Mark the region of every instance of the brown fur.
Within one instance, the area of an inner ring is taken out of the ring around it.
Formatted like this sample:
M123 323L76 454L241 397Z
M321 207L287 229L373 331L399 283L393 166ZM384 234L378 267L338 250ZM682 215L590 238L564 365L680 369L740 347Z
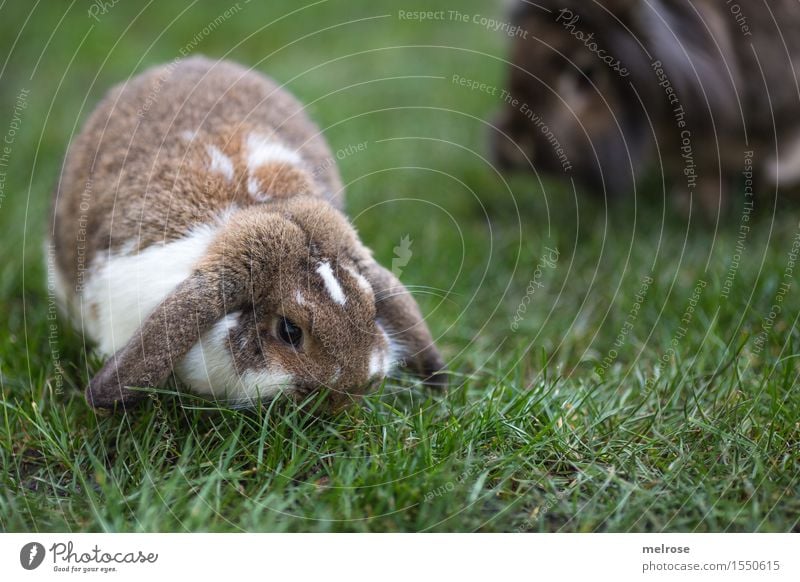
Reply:
M540 170L575 177L592 191L618 196L631 194L643 175L664 165L671 186L684 195L693 194L712 215L731 186L727 183L744 171L744 151L755 151L754 164L763 186L773 184L775 140L783 160L800 140L800 102L791 64L800 59L800 12L796 0L778 0L767 3L778 24L762 3L739 2L749 28L747 36L725 2L716 0L653 0L545 0L532 4L519 2L512 19L528 33L513 40L508 78L509 91L543 118L566 152L572 167L565 170L541 131L514 106L506 105L496 123L493 145L495 156L502 166ZM681 154L681 129L677 125L673 109L651 65L659 60L685 111L697 176L696 184L691 187L683 174L685 167ZM583 41L570 32L577 30L588 36L629 74L623 75L591 52ZM566 10L579 18L572 29L566 29ZM793 185L786 173L779 186Z
M414 300L392 274L376 264L342 213L342 184L327 144L298 101L264 76L228 62L191 58L178 64L154 68L112 90L93 113L69 151L54 202L54 238L58 269L78 298L91 266L104 257L136 252L183 238L199 225L217 222L221 215L234 209L189 277L152 312L126 346L117 352L92 380L86 394L90 403L101 408L134 401L138 393L127 388L162 384L202 334L227 313L238 313L238 325L228 334L227 347L238 374L276 364L293 375L293 397L301 397L325 385L334 389L334 406L364 391L371 381L368 368L371 351L386 344L381 328L402 347L406 366L431 383L441 385L443 364ZM253 134L274 138L301 154L300 166L276 161L252 171L259 192L269 197L264 203L252 197L244 141ZM275 338L275 321L286 316L305 331L303 348L292 347ZM315 270L322 261L328 261L347 299L343 306L335 302ZM233 180L210 169L209 145L217 148L232 162ZM366 289L352 273L361 273L372 286ZM305 301L294 299L299 290Z

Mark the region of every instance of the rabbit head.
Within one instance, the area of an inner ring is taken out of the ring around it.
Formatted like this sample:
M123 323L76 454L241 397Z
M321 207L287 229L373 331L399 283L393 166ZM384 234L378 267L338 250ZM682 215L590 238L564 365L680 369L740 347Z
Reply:
M516 37L512 43L507 83L509 96L495 120L495 130L492 134L492 151L498 164L505 169L539 169L549 173L575 176L582 182L615 193L626 187L625 174L615 168L630 166L629 156L637 156L640 127L625 113L631 110L627 100L631 98L626 87L630 73L619 39L613 35L623 29L603 7L592 2L568 1L544 2L547 9L520 4L513 16L516 24L528 33ZM634 2L604 0L601 4L610 10L622 10Z
M141 393L127 387L158 386L174 371L194 392L207 393L232 405L249 405L282 392L298 400L321 388L329 388L331 407L339 407L388 375L394 367L405 367L431 384L441 384L444 365L413 298L393 274L377 264L359 240L348 220L328 203L313 197L299 197L238 210L228 218L191 274L147 318L125 347L112 356L87 388L87 399L96 407L108 407L119 401L129 402Z
M719 55L734 53L727 22L714 2L685 3L668 0L598 0L592 3L575 0L547 0L534 4L519 2L512 18L525 34L518 35L512 43L508 81L509 96L495 122L496 129L492 135L492 151L499 165L508 169L539 169L564 176L572 176L595 192L613 195L631 192L644 171L655 165L655 153L661 153L669 164L680 154L680 122L692 127L697 137L712 129L711 110L718 129L736 128L737 105L727 63Z

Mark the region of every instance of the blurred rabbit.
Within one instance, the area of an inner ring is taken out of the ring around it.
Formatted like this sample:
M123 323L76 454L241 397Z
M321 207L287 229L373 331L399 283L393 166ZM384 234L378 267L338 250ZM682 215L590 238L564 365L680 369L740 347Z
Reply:
M743 173L762 187L791 186L800 181L800 92L792 64L800 58L800 4L795 0L737 4L720 0L541 0L515 3L511 19L526 33L517 35L511 48L507 97L492 135L492 151L500 167L545 171L573 177L591 190L614 197L633 194L636 183L649 171L664 171L670 191L684 205L694 197L708 216L720 211L733 184Z

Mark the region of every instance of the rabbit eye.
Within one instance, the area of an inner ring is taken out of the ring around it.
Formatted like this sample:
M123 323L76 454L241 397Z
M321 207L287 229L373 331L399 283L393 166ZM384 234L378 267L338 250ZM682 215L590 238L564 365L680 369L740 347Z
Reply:
M301 346L303 338L303 333L302 329L287 318L281 318L278 320L276 334L279 339L285 343L295 348L297 348Z

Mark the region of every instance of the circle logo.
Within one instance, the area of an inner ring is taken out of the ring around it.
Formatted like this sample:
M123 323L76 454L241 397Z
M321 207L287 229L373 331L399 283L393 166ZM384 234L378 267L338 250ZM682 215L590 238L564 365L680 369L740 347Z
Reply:
M45 557L45 549L43 545L37 542L30 542L23 546L20 552L20 562L23 568L27 570L33 570L40 566Z

